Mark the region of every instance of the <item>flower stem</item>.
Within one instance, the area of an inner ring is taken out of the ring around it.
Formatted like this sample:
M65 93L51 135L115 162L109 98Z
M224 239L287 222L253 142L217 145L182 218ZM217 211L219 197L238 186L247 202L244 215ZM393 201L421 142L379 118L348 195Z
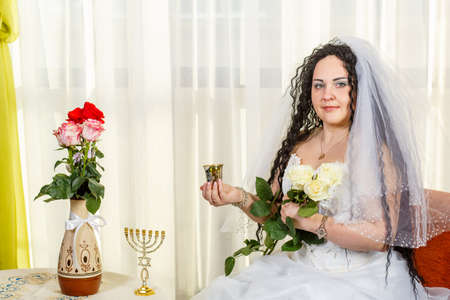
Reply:
M73 172L73 151L72 147L70 147L66 148L68 149L69 159L69 164L71 172Z
M96 154L95 156L96 148L96 142L95 140L92 144L93 153L92 155L92 159L95 163L96 159Z
M273 245L270 249L269 253L267 254L269 255L274 251L275 247L278 242L278 240L275 240L274 244Z
M83 165L82 175L84 178L85 174L86 165L87 157L88 153L90 144L91 143L87 142L87 146L82 150L84 150Z

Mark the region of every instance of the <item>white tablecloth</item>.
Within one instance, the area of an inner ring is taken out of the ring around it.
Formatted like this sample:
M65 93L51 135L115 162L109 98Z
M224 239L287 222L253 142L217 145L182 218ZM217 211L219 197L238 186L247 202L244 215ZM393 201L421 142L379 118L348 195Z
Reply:
M60 290L55 269L15 269L13 270L4 270L0 271L0 299L20 299L33 300L37 299L54 300L68 300L97 299L113 300L132 299L136 298L154 300L167 300L167 298L158 286L151 285L151 288L155 290L156 294L146 297L134 296L134 290L141 285L138 279L122 274L110 272L104 272L102 276L102 282L98 293L87 297L75 297L63 295Z

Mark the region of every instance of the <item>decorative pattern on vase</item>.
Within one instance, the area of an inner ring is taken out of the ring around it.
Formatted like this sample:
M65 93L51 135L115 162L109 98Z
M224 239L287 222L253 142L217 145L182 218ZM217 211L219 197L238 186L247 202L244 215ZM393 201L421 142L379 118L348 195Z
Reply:
M102 265L100 251L98 247L95 247L94 250L94 254L95 252L94 257L95 265L97 268L98 269L102 269Z
M76 247L75 252L72 248L74 236L74 230L66 230L62 243L60 253L60 257L58 265L58 275L66 277L79 277L86 278L96 276L102 273L102 264L95 236L93 230L89 224L84 224L79 230L75 243ZM79 269L74 267L74 260L77 259Z

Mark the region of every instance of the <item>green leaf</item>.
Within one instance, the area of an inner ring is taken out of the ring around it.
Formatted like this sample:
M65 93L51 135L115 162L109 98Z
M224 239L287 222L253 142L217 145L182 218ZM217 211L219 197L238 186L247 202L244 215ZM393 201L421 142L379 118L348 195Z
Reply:
M86 207L87 209L90 213L95 214L99 208L101 203L101 199L99 198L97 198L92 195L88 193L86 193L81 197L86 200Z
M289 190L287 194L288 198L292 200L293 199L295 199L295 197L298 193L297 194L297 190Z
M317 237L317 235L311 232L302 230L298 230L300 239L310 245L315 244L321 244L325 242L325 240L324 238L320 239Z
M53 180L58 181L64 181L69 179L69 175L68 177L67 175L62 173L59 173L53 176Z
M104 171L104 167L98 163L96 162L95 162L98 167L103 171Z
M242 253L242 250L247 247L244 247L238 250L233 253L233 256L237 256Z
M264 244L267 248L271 248L273 245L274 244L274 240L271 238L269 234L266 234L265 241L264 239Z
M52 197L54 199L67 199L66 196L66 191L64 186L62 185L53 185L53 184L48 188L49 196Z
M246 245L246 247L244 247L234 252L233 256L236 256L240 254L247 256L253 252L258 251L261 245L260 244L257 240L250 240L246 239L244 242Z
M65 199L72 199L73 195L74 197L75 192L73 192L71 188L71 184L70 183L66 185L66 195Z
M103 158L104 156L104 154L97 148L95 148L95 156L99 158Z
M71 187L72 192L76 193L78 190L87 179L86 177L77 177L72 180Z
M293 245L298 245L301 241L302 240L300 235L301 231L302 230L296 229L296 233L292 240L293 241Z
M290 236L292 236L294 239L296 236L296 228L294 227L294 223L292 219L293 218L287 217L286 218L286 224L289 230Z
M46 190L47 194L54 199L69 199L73 194L71 190L71 185L70 178L65 174L63 174L59 173L61 174L56 174L53 178L53 180Z
M295 203L301 204L303 202L305 194L304 191L300 190L293 189L293 190L288 191L287 195L290 200Z
M250 239L246 239L244 242L245 244L251 248L255 246L260 246L260 244L257 240L253 239L249 240Z
M277 220L272 219L267 221L264 224L264 230L270 235L271 239L276 240L281 240L285 238L288 232L288 229L286 225L282 224Z
M86 168L87 166L88 176L89 177L93 177L99 180L101 178L101 174L97 171L96 166L93 162L88 162Z
M271 201L273 197L272 189L271 188L269 184L263 178L257 177L256 178L256 193L260 200Z
M47 195L48 193L48 189L50 186L50 184L42 186L39 193L34 199L35 200L40 197L44 195Z
M309 201L307 204L299 208L298 213L299 216L302 217L309 217L317 213L318 211L318 207L317 203L313 201Z
M282 245L282 251L286 251L290 252L299 250L302 246L302 244L297 242L294 242L294 240L290 240L288 241Z
M65 162L63 160L59 160L55 163L54 168L54 170L61 164Z
M253 203L250 210L250 213L257 217L263 217L267 216L271 213L270 204L266 202L263 200L258 200Z
M105 196L104 195L104 186L96 181L90 178L87 180L89 180L88 185L89 189L91 192L96 198Z
M246 256L250 254L252 251L252 247L246 246L247 247L243 247L233 253L233 256L237 256L241 254Z
M254 251L259 251L259 250L261 246L262 245L258 243L258 245L255 245L251 247L251 250Z
M232 271L234 267L235 263L235 258L231 256L229 258L228 256L226 260L225 261L225 275L228 276Z
M243 256L247 256L250 255L253 251L253 250L247 246L247 247L242 248L241 250L241 254L245 255Z
M43 201L47 203L57 200L58 199L49 198L44 200Z
M294 238L293 236L292 242L293 240L293 245L295 246L299 244L300 242L299 236L297 234Z

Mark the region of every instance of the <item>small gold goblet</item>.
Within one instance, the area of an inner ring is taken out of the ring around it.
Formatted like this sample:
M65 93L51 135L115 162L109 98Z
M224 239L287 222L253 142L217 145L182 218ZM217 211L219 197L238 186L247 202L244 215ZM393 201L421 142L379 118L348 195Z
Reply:
M222 179L223 164L205 164L207 165L203 165L204 171L205 171L206 179L209 182L217 181L218 179Z

